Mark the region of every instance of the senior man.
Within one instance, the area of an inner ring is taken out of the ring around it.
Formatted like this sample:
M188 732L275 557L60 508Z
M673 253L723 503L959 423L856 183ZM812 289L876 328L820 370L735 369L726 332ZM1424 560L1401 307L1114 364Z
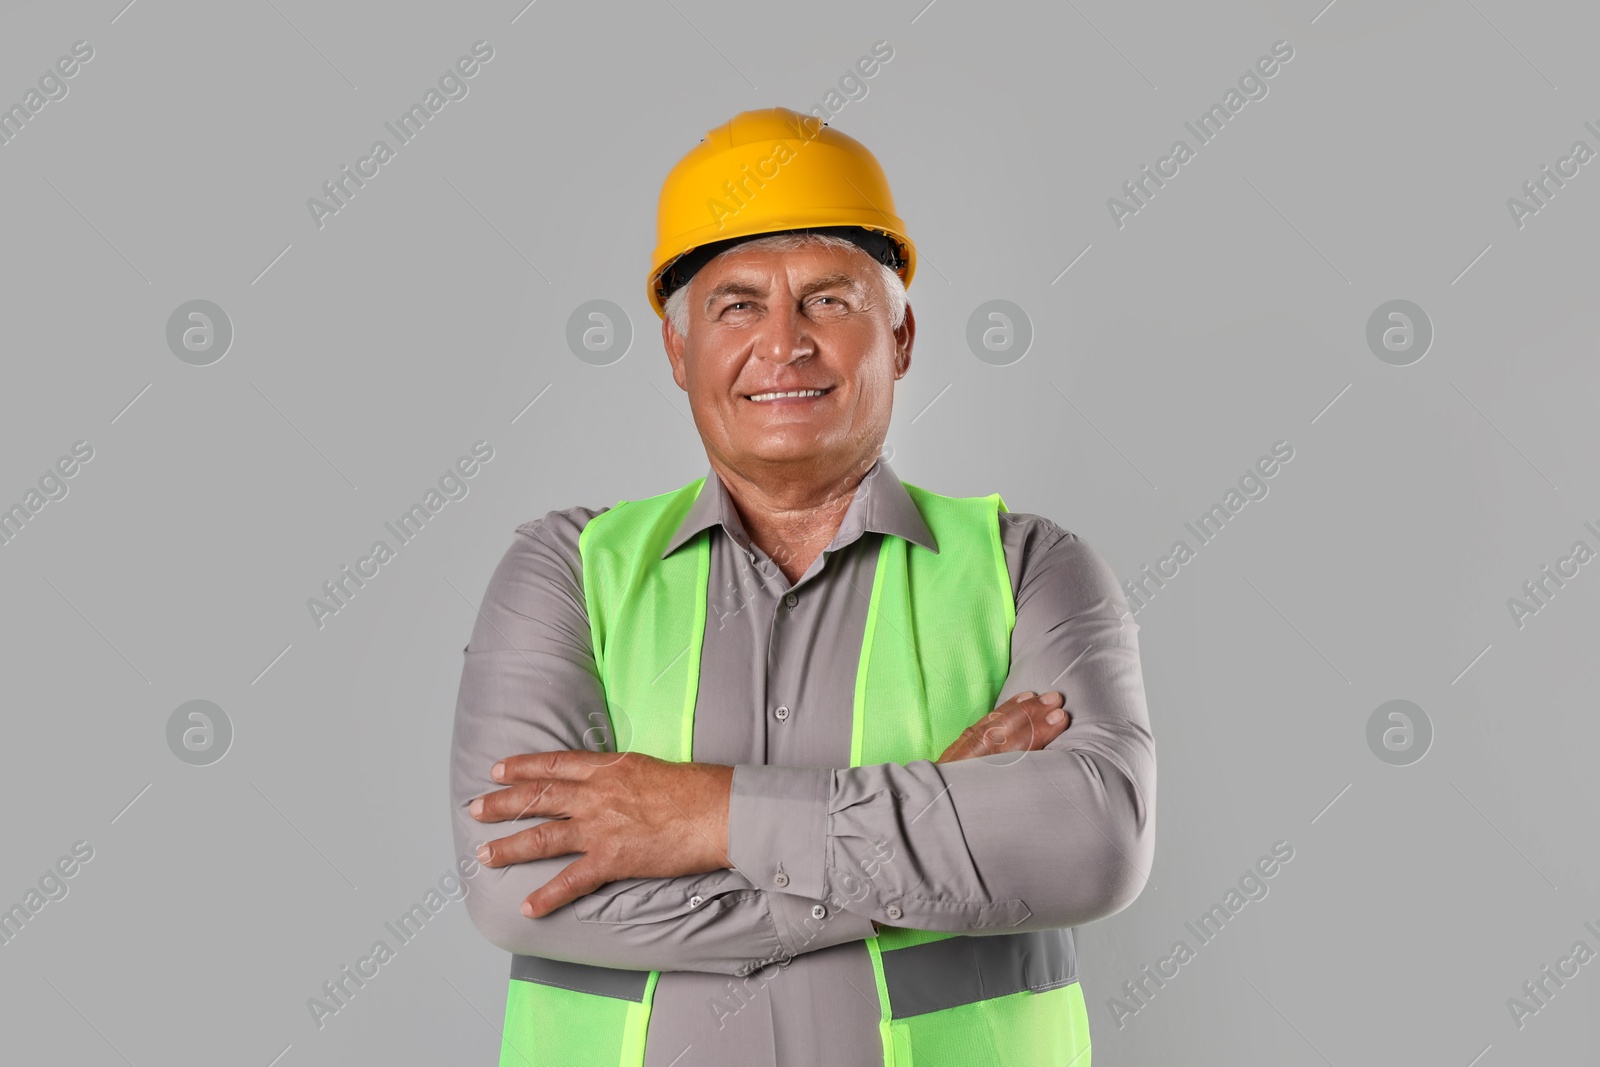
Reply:
M1153 856L1155 763L1133 621L1111 571L1091 547L1047 518L1008 511L999 495L952 498L901 481L882 456L896 383L909 371L916 325L905 294L916 260L881 167L863 145L809 116L779 108L743 113L712 131L673 168L662 188L649 289L675 382L685 391L711 467L681 489L608 507L567 507L521 526L489 584L465 657L451 759L455 845L483 862L466 905L479 932L512 955L501 1064L546 1067L1089 1067L1089 1037L1072 928L1121 911L1140 893Z

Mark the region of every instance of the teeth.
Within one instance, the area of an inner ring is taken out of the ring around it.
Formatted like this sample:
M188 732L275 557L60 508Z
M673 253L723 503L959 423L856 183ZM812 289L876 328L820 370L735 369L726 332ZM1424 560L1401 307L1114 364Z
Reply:
M772 392L754 395L749 398L757 402L781 398L818 396L822 395L826 390L814 389L783 392Z

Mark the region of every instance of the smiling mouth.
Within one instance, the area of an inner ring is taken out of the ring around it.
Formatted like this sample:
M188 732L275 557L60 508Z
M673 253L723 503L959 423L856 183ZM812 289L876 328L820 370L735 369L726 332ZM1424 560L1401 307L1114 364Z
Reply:
M815 399L832 392L833 386L821 389L806 389L769 392L745 395L745 399L758 403L768 403Z

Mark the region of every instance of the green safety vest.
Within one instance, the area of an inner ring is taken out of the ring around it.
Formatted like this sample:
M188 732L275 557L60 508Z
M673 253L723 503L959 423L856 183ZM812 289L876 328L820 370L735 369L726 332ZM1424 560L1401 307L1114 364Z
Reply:
M996 514L1007 509L999 496L950 498L902 482L934 536L937 553L893 535L883 535L870 597L854 693L851 766L935 759L963 730L992 708L1008 674L1015 607ZM1071 929L974 936L881 925L880 934L865 940L877 986L885 1067L1090 1067L1090 1042ZM705 483L703 476L679 490L618 505L590 519L578 541L594 653L619 749L675 761L693 760L693 722L707 609L711 528L700 532L663 560L661 555ZM513 955L500 1067L642 1067L653 994L661 972L625 970Z

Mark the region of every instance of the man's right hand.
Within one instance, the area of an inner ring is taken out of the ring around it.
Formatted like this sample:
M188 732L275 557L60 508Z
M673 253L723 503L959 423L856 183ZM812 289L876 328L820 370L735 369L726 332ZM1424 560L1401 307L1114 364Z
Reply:
M1062 694L1055 692L1041 694L1023 692L1014 696L964 731L934 763L945 763L999 753L1036 751L1042 749L1067 729L1071 720L1064 708ZM1050 722L1051 716L1059 716L1059 722Z

